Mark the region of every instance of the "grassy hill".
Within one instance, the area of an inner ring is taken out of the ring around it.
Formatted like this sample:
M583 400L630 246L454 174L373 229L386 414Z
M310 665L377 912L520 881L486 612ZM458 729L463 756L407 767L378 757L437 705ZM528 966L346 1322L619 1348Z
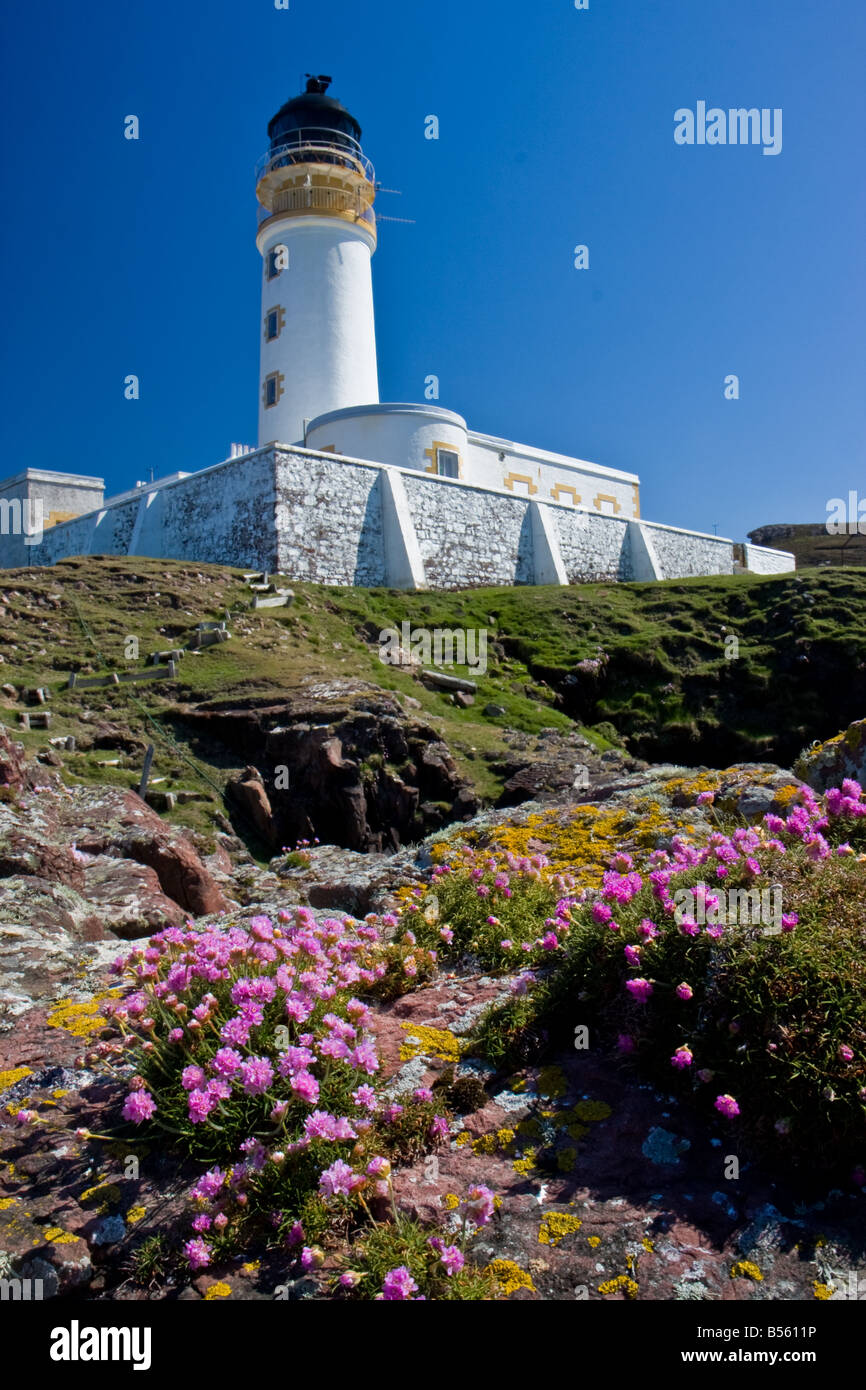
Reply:
M133 783L146 741L158 744L154 775L165 777L164 788L193 788L212 800L179 806L172 817L198 827L216 816L228 768L214 755L193 754L182 727L184 706L263 704L320 697L368 683L419 701L418 717L428 720L451 746L462 771L486 798L498 794L497 756L506 752L511 729L532 735L545 727L583 727L600 749L617 737L637 756L719 766L751 757L790 764L806 744L842 729L866 710L866 572L855 569L820 570L788 576L730 576L659 583L480 589L446 593L345 589L296 583L293 607L253 612L239 570L141 558L87 557L49 567L4 571L0 585L0 678L21 690L39 686L51 688L52 728L19 733L27 747L45 750L48 737L75 734L79 751L58 751L70 778ZM406 620L424 628L476 628L488 631L488 667L471 708L458 708L447 693L429 689L409 670L390 667L379 661L378 631ZM182 661L175 681L86 691L68 690L68 673L142 668L150 651L185 645L199 621L227 617L233 640ZM26 702L17 694L0 695L0 718L13 728ZM129 734L129 749L117 752L117 731ZM138 659L128 658L130 636L138 639ZM484 715L489 702L506 710L504 715Z
M825 524L811 523L758 528L749 534L756 544L793 553L796 557L797 569L832 566L866 566L866 535L854 534L832 535L827 533ZM767 535L767 531L779 533Z

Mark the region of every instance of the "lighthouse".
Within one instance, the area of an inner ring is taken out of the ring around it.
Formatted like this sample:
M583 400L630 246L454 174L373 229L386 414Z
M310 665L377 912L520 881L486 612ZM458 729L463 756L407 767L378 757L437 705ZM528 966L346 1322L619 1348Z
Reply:
M286 103L268 124L270 147L257 166L258 231L257 246L263 260L258 443L305 444L307 422L327 412L379 402L371 266L377 238L374 205L376 190L374 170L361 149L361 127L340 102L327 94L330 77L309 77L305 92Z

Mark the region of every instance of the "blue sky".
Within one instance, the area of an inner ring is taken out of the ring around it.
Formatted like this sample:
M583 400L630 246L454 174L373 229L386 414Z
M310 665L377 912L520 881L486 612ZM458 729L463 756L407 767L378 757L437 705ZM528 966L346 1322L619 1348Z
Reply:
M824 520L827 498L865 489L864 168L866 9L860 0L727 0L592 0L583 12L571 0L291 1L287 12L267 0L152 0L138 5L45 3L7 6L4 14L2 286L3 477L29 465L104 475L111 493L149 476L205 467L227 456L231 441L256 442L261 267L255 247L254 164L267 145L266 123L310 71L334 74L333 91L357 117L379 180L403 195L381 195L379 210L415 223L383 225L373 265L382 400L422 400L426 375L440 376L442 405L466 415L472 428L640 473L646 518L735 536L770 520ZM783 149L775 158L752 146L677 146L673 113L702 99L710 106L783 109ZM126 374L140 376L141 400L123 400ZM127 114L140 117L140 141L122 138ZM574 269L575 245L589 246L590 269ZM740 378L740 400L723 396L728 373ZM440 140L423 138L429 114L440 117Z

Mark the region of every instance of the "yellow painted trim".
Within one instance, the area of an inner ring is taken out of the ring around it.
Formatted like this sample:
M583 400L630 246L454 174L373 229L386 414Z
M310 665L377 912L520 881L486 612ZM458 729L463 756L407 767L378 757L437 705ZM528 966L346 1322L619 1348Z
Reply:
M527 485L529 495L534 495L538 490L537 486L529 475L525 475L514 472L510 472L504 479L504 486L513 492L515 482L523 483Z
M607 502L612 504L615 514L617 514L622 510L621 505L615 497L611 495L599 493L593 500L593 506L599 511L601 511L601 502Z
M42 525L43 530L47 529L55 525L63 523L76 518L82 513L74 511L69 512L61 511L54 511L48 513L47 517L43 520Z
M438 452L442 450L456 455L458 460L458 479L463 479L463 463L460 451L453 445L446 442L433 440L432 448L425 449L424 453L431 461L430 465L423 471L430 474L439 476L438 459Z
M561 493L570 494L576 507L581 501L581 495L577 493L575 488L569 485L565 485L557 482L551 490L551 494L556 501L559 501Z
M291 166L291 174L281 169L272 170L260 180L256 191L259 202L271 215L260 223L259 233L269 222L302 216L332 217L353 223L362 222L376 239L375 217L372 212L376 194L376 187L359 173L343 168L336 170L312 164ZM362 213L371 214L368 221Z

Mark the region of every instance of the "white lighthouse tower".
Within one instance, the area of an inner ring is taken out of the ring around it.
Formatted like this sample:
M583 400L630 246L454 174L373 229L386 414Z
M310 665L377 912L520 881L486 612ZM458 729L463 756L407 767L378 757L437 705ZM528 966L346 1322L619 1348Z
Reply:
M258 443L304 444L307 422L329 411L379 402L371 268L377 237L373 206L376 190L373 167L362 153L360 125L338 101L326 95L330 77L309 77L305 93L287 102L268 125L270 148L257 167L257 197L260 205L257 246L263 258L260 395Z

